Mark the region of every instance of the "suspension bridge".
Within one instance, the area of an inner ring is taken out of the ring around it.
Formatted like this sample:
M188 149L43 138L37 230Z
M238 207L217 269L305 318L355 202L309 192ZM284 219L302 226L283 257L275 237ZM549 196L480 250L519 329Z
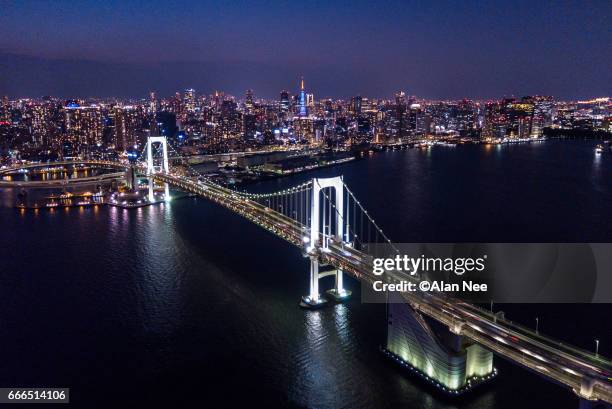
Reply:
M293 187L270 193L252 193L241 191L219 184L187 165L171 168L168 160L170 147L164 137L151 137L146 145L146 161L132 165L126 162L92 161L69 162L126 170L133 166L148 179L149 195L152 199L155 183L164 185L166 198L170 195L170 186L205 198L243 217L301 249L310 262L308 294L302 297L301 306L308 308L320 308L329 300L342 301L350 297L350 292L344 288L344 275L368 282L380 281L380 276L373 275L373 258L368 253L368 246L382 242L397 252L391 241L340 176L331 178L316 178ZM490 352L507 359L570 389L580 398L581 408L612 405L612 378L611 361L601 356L575 348L517 326L504 318L471 304L455 299L443 293L407 292L401 292L402 299L416 315L418 323L427 330L427 324L420 317L427 317L447 328L450 333L468 340ZM423 367L423 375L448 393L456 393L465 385L446 381L441 367L427 362ZM322 294L319 282L326 276L335 276L334 286ZM404 276L391 272L386 278L391 281L406 280ZM0 175L25 167L21 166L0 171ZM173 157L181 157L175 152Z

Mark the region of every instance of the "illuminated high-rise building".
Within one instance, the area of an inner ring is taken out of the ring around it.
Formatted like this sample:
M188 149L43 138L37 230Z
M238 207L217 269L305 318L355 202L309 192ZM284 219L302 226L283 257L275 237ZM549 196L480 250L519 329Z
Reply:
M552 97L542 96L535 96L531 97L525 97L524 100L533 104L533 116L530 137L540 137L543 133L543 129L551 125L553 117L554 102Z
M213 103L213 107L215 111L219 111L221 109L221 105L224 99L224 93L219 91L215 91L215 93L213 99L212 98Z
M350 108L351 111L356 114L360 114L362 110L362 97L360 96L356 96L352 98Z
M93 147L102 145L103 127L103 120L100 107L96 105L86 106L82 106L75 102L69 102L64 109L64 120L68 141L72 142L72 146L79 152L84 153L90 152Z
M498 101L490 101L485 103L484 112L484 122L482 132L482 137L487 140L494 139L500 139L506 136L507 122L502 103Z
M252 140L256 136L257 130L257 120L256 115L251 113L247 113L243 115L243 133L245 140Z
M248 114L252 113L254 108L253 93L252 89L248 89L246 92L245 105L246 110Z
M53 133L53 117L54 105L49 103L36 104L34 103L28 103L23 118L28 127L32 137L32 141L35 146L42 146L48 144L49 140Z
M514 104L509 105L508 114L509 123L508 136L511 137L526 138L530 136L531 132L534 109L533 103L528 99L524 98L522 101L513 103Z
M114 126L113 142L116 150L119 151L125 151L137 145L138 141L137 134L141 119L138 114L138 110L133 106L126 106L124 107L117 107L113 110ZM157 134L158 132L152 132L152 134Z
M0 121L9 123L10 119L10 108L9 103L8 96L4 95L2 99L2 103L0 107Z
M394 122L393 130L395 134L395 138L400 139L406 136L407 132L407 123L406 112L407 108L406 103L406 96L404 92L400 91L394 95L396 100Z
M314 108L315 105L314 100L314 94L312 93L306 93L306 105L309 110L315 109Z
M476 109L473 101L466 99L462 99L459 103L456 108L456 116L457 130L462 133L468 133L474 129L476 125Z
M189 113L193 113L195 111L196 101L195 90L193 89L186 89L185 92L183 102L185 111Z
M426 131L425 126L424 115L423 110L420 104L416 103L412 103L407 111L407 123L409 131L412 136L424 134Z
M218 136L222 139L227 139L240 136L242 132L243 125L241 116L237 109L237 105L235 101L230 99L226 99L221 103L221 107L219 115L219 125L217 128L219 134Z
M287 91L283 90L280 94L280 111L285 112L289 111L290 107L289 93Z
M158 108L158 103L156 95L157 94L153 91L150 92L150 96L149 107L150 113L154 114L157 112Z

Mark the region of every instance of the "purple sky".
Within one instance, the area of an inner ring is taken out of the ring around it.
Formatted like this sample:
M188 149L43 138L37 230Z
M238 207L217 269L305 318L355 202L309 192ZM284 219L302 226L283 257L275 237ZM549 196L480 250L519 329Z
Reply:
M359 1L245 2L172 1L94 1L12 2L0 0L0 93L14 97L50 95L65 96L144 96L151 89L164 96L189 86L207 94L217 89L241 96L246 88L253 88L256 96L276 97L281 89L297 90L300 75L305 75L307 88L317 97L363 95L386 97L401 89L410 94L430 98L481 98L535 94L549 94L568 99L610 95L612 80L612 2L518 1L363 2Z

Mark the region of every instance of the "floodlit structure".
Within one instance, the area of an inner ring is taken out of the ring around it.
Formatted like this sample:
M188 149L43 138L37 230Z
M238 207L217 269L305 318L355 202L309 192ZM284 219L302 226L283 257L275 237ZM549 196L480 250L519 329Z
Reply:
M335 274L335 287L327 292L330 296L339 301L350 297L350 291L345 290L343 286L343 273L341 269L324 272L319 272L319 258L316 252L323 251L329 251L329 246L332 241L350 245L348 232L349 230L348 219L345 215L344 196L344 186L342 177L335 177L331 178L314 178L312 181L310 217L310 235L306 241L307 252L310 258L310 291L308 296L302 298L301 306L315 308L325 303L325 299L320 296L319 289L319 280L324 277Z
M384 352L400 364L448 394L460 394L469 390L476 386L493 378L497 372L493 366L493 353L483 348L435 321L429 319L416 311L399 296L394 294L390 297L387 312L387 338Z
M169 173L168 146L166 136L153 136L148 138L146 148L147 152L146 173L148 177L148 184L149 188L148 197L150 202L154 202L154 180L153 175L158 172L161 171L165 173ZM157 167L154 164L154 160L153 149L156 144L161 147L162 153L162 165ZM164 196L165 200L170 200L169 187L168 183L164 183L165 191ZM158 168L162 168L159 171Z

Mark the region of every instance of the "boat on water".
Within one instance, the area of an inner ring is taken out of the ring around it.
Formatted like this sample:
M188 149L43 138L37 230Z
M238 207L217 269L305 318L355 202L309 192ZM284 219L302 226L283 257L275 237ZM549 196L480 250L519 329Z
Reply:
M603 153L604 149L604 146L602 144L598 144L595 149L595 153L598 154L599 154Z

